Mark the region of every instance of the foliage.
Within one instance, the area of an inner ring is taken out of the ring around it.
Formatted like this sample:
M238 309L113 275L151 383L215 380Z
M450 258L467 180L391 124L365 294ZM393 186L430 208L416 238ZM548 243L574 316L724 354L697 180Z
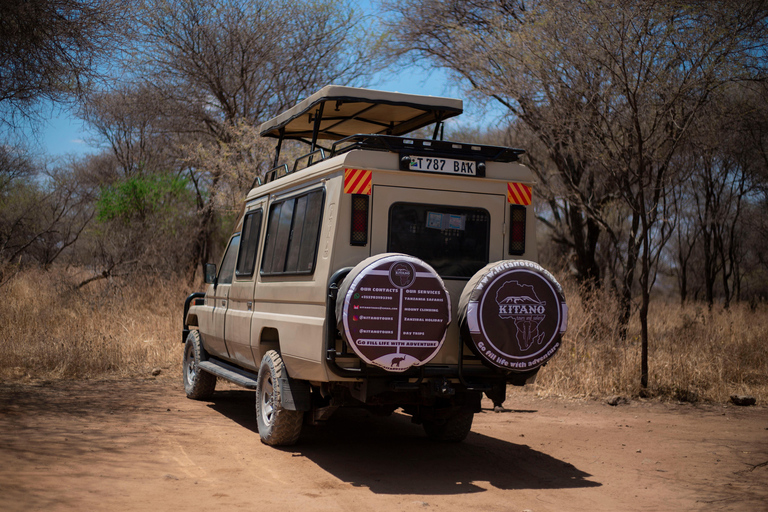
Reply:
M168 216L174 208L188 209L192 202L192 198L188 183L184 177L157 174L155 175L142 175L134 176L102 188L96 206L98 220L102 222L117 219L128 222L134 218L144 220L151 215Z
M611 246L612 280L621 302L622 337L626 337L635 288L639 288L642 334L641 383L648 384L648 315L651 292L663 251L675 228L670 207L672 191L686 179L673 161L716 91L731 82L766 79L768 68L763 48L768 37L768 9L763 2L720 3L575 1L455 2L408 0L389 4L394 13L390 23L394 51L427 58L465 80L476 94L493 97L534 134L546 149L555 172L548 174L535 167L550 207L556 238L570 245L581 282L599 285L601 278L597 256L600 243Z
M34 262L46 268L65 250L76 242L92 216L92 194L89 188L79 183L76 174L65 168L45 167L34 160L23 147L6 146L0 146L0 285L4 284L17 271L24 266Z
M188 293L198 288L181 286L178 279L148 274L135 274L129 277L110 277L80 288L76 286L91 273L76 267L55 266L47 274L35 269L22 271L4 290L5 301L0 302L0 324L13 326L0 346L0 380L68 379L148 376L155 367L179 376L182 345L180 304ZM652 384L646 393L661 399L726 403L732 393L755 396L761 404L768 400L768 349L763 340L768 324L768 307L764 302L753 309L744 304L725 310L719 307L710 312L703 302L684 305L657 304L651 325L654 340ZM583 300L574 281L560 274L569 301L570 323L562 348L540 373L534 389L538 395L599 398L614 395L637 396L641 393L635 375L638 362L639 324L635 315L630 324L630 334L626 343L617 343L617 301L603 290L591 290Z
M5 340L0 346L0 358L4 363L0 369L0 380L68 378L101 378L109 376L148 376L155 367L177 373L179 367L181 319L178 309L187 291L174 280L157 282L152 275L135 275L125 281L114 277L80 288L76 286L91 273L57 266L45 274L38 270L24 271L4 288L4 299L0 304L0 324L15 326L5 331Z
M495 101L509 112L508 127L464 131L464 138L525 148L525 163L537 174L537 216L548 231L541 251L550 266L566 268L580 280L570 347L560 357L568 364L545 369L541 379L552 393L594 394L603 389L634 393L633 367L654 378L649 391L666 395L689 390L718 401L744 377L743 388L764 393L764 352L756 332L764 328L760 298L768 295L768 92L766 74L767 7L763 1L720 2L565 0L474 1L402 0L389 2L389 48L379 46L349 2L325 0L15 0L0 4L0 129L13 125L16 116L32 116L42 100L57 102L81 101L80 112L105 152L77 160L43 163L22 146L0 145L0 286L30 278L33 266L49 269L62 258L82 271L61 278L80 292L48 298L62 302L76 296L98 305L91 288L116 299L121 278L187 274L190 285L201 262L213 261L238 218L243 194L272 164L271 146L257 135L260 123L330 82L361 86L394 54L450 69L475 98ZM100 344L108 337L94 326L84 343L60 343L40 368L65 376L108 373L126 360L115 360L92 372L49 368L81 349L109 361ZM700 304L652 305L651 292L676 277L682 302L704 298L708 317L695 312ZM125 72L98 91L93 87L108 69L105 58ZM67 323L60 317L45 317L41 305L35 312L47 321ZM289 145L281 150L284 158L296 150ZM87 316L85 305L71 314ZM130 29L131 46L122 45Z
M768 398L768 347L764 342L764 333L768 327L768 304L762 302L751 305L744 303L733 305L728 310L718 306L710 310L704 302L690 301L683 305L661 300L652 302L649 326L651 334L650 383L648 389L642 390L636 377L636 370L639 365L640 326L637 314L631 318L626 342L618 342L618 301L605 290L580 290L574 280L560 276L569 304L569 326L561 349L547 366L540 371L535 388L537 393L544 396L584 397L599 398L614 395L655 397L666 400L715 402L726 403L733 394L755 396L763 404Z

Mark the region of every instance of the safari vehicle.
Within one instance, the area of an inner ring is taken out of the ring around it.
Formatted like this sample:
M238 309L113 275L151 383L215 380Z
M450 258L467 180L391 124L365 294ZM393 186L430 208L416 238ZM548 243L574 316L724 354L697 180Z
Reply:
M274 168L256 181L245 199L244 211L219 265L206 264L206 293L194 293L185 302L183 376L186 395L197 400L211 397L218 377L256 391L256 412L261 439L272 446L296 443L303 425L323 422L340 406L358 406L386 416L399 408L423 426L428 436L441 441L462 441L468 434L484 393L499 407L505 400L507 383L520 386L530 382L558 349L567 323L567 309L560 285L536 262L535 225L531 202L533 182L531 172L517 161L523 150L440 140L444 121L462 112L462 100L329 85L261 126L260 135L277 139ZM289 139L307 143L309 151L292 164L278 166L282 144ZM435 125L432 139L408 137L409 132Z

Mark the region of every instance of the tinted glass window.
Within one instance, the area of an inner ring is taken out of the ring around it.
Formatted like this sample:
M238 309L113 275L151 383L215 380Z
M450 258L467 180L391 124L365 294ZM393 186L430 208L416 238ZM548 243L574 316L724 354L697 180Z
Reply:
M314 270L314 266L323 206L323 190L319 189L302 195L274 203L270 209L265 252L262 262L262 274L290 273L310 273Z
M283 202L278 222L275 233L275 248L273 256L272 269L273 272L283 272L285 269L285 259L292 231L292 223L295 200L288 200Z
M259 240L263 213L260 209L247 213L244 219L242 233L242 242L240 245L236 273L238 277L245 277L253 275Z
M388 252L399 252L415 256L427 262L443 277L470 277L488 263L488 255L490 224L490 215L486 209L409 203L396 203L391 206L389 220Z
M298 272L308 272L313 270L318 242L319 238L323 204L323 195L321 190L308 195L307 207L307 211L303 228L302 241L299 254Z
M222 262L218 277L217 284L231 284L233 278L240 240L240 235L238 234L233 237L228 247Z
M273 204L270 209L267 234L266 236L265 245L262 261L262 272L271 274L273 265L275 244L277 228L283 203Z
M306 212L307 195L295 199L294 215L293 224L294 228L292 233L290 246L285 267L285 272L298 272L299 250L301 246L302 234L302 227L304 224Z

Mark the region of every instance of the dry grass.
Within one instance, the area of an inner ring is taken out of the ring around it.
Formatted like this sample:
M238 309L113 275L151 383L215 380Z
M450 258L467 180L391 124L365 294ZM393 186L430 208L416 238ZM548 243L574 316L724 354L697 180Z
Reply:
M181 352L181 311L184 298L190 290L169 281L131 280L93 283L78 291L74 287L86 275L72 271L59 270L45 273L39 271L23 273L0 289L0 325L5 326L0 344L0 380L67 379L148 376L156 368L162 369L164 375L179 376ZM680 306L656 301L651 306L650 395L674 400L726 402L731 394L748 394L765 404L768 399L768 306L762 304L754 311L745 304L737 304L727 311L718 308L710 313L701 305ZM635 397L639 394L640 351L639 326L636 318L632 319L627 342L619 341L615 302L605 293L582 300L575 286L566 284L566 293L570 309L570 325L562 348L550 364L541 371L535 389L541 396L600 397L618 394Z
M716 306L711 312L702 304L681 305L660 300L652 301L649 316L649 388L644 394L672 400L726 402L732 394L752 395L765 405L768 395L768 306L761 304L754 310L747 304L734 304L728 311ZM536 387L538 394L550 396L600 397L613 395L640 396L640 327L637 315L632 316L627 341L621 341L618 335L616 302L604 292L582 300L576 286L566 284L566 296L569 306L569 328L560 352L540 373Z
M185 291L163 283L132 279L124 282L100 280L77 291L74 286L88 276L80 272L61 270L44 273L39 271L22 273L0 290L0 324L5 326L3 338L0 344L0 380L34 379L69 379L115 377L146 375L159 368L165 373L178 373L181 354L181 312Z

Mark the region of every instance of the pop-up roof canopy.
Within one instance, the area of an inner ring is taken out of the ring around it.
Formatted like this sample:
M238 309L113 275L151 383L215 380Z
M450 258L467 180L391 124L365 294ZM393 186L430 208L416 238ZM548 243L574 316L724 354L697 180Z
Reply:
M357 134L403 135L415 130L460 114L463 110L462 101L458 99L378 91L368 89L329 85L304 100L297 105L261 125L259 135L284 139L301 139L315 141L319 139L337 140Z

